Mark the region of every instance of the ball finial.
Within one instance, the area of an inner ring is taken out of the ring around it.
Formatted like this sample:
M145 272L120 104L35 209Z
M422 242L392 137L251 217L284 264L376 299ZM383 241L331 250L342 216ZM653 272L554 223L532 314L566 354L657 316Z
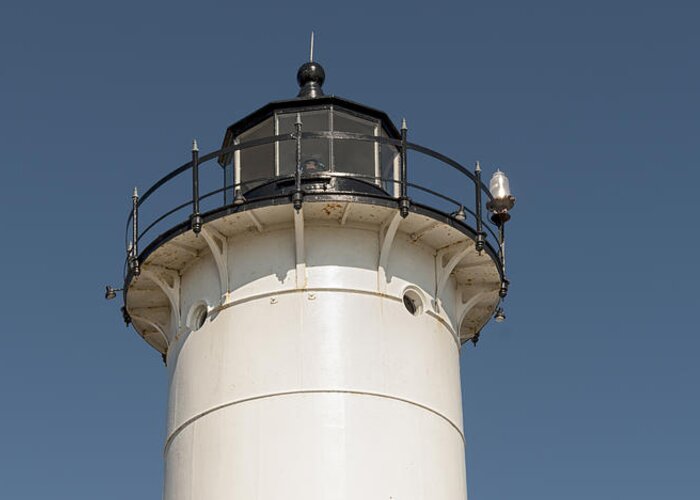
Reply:
M322 86L325 80L325 72L323 68L319 63L311 61L304 64L300 67L297 73L297 81L300 87L298 97L305 98L313 98L323 96Z

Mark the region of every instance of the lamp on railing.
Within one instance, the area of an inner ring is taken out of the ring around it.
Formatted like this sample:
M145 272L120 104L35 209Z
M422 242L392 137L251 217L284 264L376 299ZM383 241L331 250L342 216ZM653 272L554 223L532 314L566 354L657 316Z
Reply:
M493 198L488 202L486 206L492 213L491 220L499 227L499 254L503 275L499 292L500 298L505 298L508 293L509 281L506 276L505 235L505 224L511 217L509 212L514 206L516 199L511 193L508 177L498 169L493 175L490 182L489 190Z
M493 175L490 181L489 190L493 198L487 204L487 209L492 212L492 220L497 224L502 224L506 222L511 218L509 212L513 207L516 200L512 195L510 190L509 181L506 175L498 169Z

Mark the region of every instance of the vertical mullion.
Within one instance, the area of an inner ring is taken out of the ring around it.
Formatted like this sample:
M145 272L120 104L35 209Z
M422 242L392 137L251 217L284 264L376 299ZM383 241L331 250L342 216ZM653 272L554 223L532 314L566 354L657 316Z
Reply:
M380 150L380 146L379 142L375 141L373 143L374 148L375 178L374 182L381 188L382 187L382 183L381 176L382 178L381 165ZM374 132L374 136L378 138L380 128L379 124L375 122Z
M336 171L335 166L334 141L332 137L329 140L329 169L332 173ZM329 132L335 132L334 125L334 110L333 106L330 106L329 111L329 120L328 118L329 126Z
M275 141L274 145L275 149L275 160L274 158L275 165L274 170L275 176L279 176L281 171L280 165L279 154L279 148L280 144L279 141ZM273 135L280 135L279 128L279 116L276 112L274 116L273 129Z

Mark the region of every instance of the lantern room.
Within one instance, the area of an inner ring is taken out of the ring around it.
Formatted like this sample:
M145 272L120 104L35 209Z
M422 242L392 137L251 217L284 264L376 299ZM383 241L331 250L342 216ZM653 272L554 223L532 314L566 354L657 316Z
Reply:
M399 149L387 140L400 140L401 134L384 112L339 97L323 95L321 86L325 77L321 66L315 63L307 63L300 68L297 77L301 89L297 98L270 103L228 127L222 146L223 150L239 144L250 146L219 157L219 162L224 170L227 200L232 201L236 195L245 197L277 193L292 189L297 164L301 166L302 186L305 191L348 191L383 194L398 194L399 165ZM304 132L300 147L302 154L300 159L296 158L297 145L288 138L299 130Z

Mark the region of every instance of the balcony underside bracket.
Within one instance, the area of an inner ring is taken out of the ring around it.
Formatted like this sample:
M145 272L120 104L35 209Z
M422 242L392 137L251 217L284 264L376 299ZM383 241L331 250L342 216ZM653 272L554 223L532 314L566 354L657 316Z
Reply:
M179 329L181 320L180 311L180 276L176 271L158 266L150 265L142 270L142 276L150 280L158 286L163 292L169 301L171 308L172 325L175 329Z
M448 283L451 274L457 266L466 256L474 245L470 238L465 241L439 250L436 255L437 283L435 297L436 303L439 304L440 298ZM443 265L444 259L449 256L448 262Z
M400 224L403 219L400 212L398 210L386 223L382 225L379 232L380 242L380 250L378 266L378 287L380 293L385 293L387 285L387 269L392 247Z
M474 308L484 300L486 299L491 292L487 291L481 291L474 294L465 301L462 293L458 300L455 317L458 318L457 327L458 334L461 338L461 328L465 319Z
M202 229L201 233L211 252L215 262L218 271L220 286L220 297L223 305L227 298L229 293L228 253L228 243L226 237L214 229L205 225Z
M255 226L255 227L258 232L262 232L264 231L264 227L258 218L253 211L249 210L245 211L245 212L248 216Z

